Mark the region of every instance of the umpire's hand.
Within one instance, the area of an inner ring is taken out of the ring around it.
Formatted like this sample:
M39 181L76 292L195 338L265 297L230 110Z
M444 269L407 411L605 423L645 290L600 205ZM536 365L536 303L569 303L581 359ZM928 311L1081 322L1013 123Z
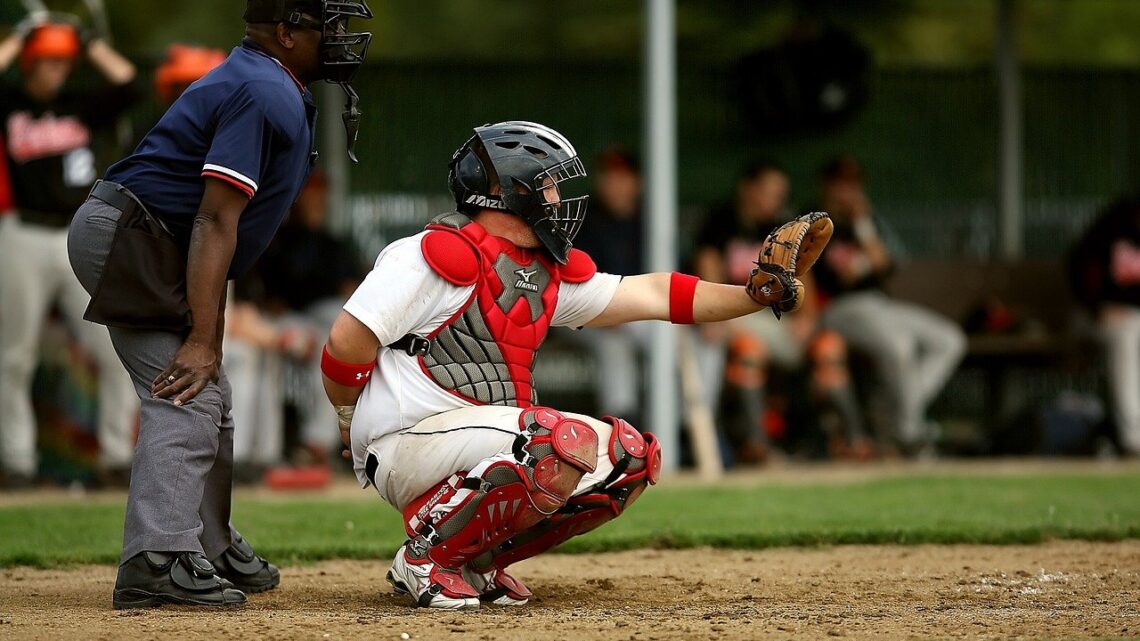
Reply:
M209 384L219 379L219 366L218 353L214 345L205 345L187 341L181 347L165 370L153 381L151 391L154 398L169 398L174 397L173 404L179 406L192 399Z

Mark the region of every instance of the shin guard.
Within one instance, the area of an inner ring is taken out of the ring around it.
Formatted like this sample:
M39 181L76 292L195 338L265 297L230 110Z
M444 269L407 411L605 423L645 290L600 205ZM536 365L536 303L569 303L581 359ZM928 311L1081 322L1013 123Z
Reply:
M468 472L454 475L411 503L403 512L411 542L408 548L411 559L424 558L446 568L458 568L519 532L528 529L561 509L572 495L583 476L595 470L597 464L598 438L594 430L581 421L566 418L552 408L534 407L520 414L520 434L509 453L500 454L483 461Z
M535 556L560 544L572 537L592 530L617 517L650 486L657 483L661 466L661 454L659 442L651 433L640 433L623 419L604 417L613 427L609 450L610 457L615 466L614 471L598 488L570 499L558 512L526 531L518 533L471 563L475 567L492 567L502 569L518 561Z

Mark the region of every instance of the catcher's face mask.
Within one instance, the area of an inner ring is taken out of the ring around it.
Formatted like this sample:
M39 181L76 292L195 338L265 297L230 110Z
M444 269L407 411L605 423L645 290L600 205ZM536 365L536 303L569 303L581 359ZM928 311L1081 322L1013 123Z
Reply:
M461 212L474 213L481 209L494 209L513 213L526 220L546 249L561 263L566 263L574 240L584 221L588 196L568 196L568 190L573 189L572 180L586 177L585 169L573 146L565 136L546 126L527 121L508 121L475 128L475 135L456 151L449 166L449 184ZM491 190L492 181L500 187L495 195Z

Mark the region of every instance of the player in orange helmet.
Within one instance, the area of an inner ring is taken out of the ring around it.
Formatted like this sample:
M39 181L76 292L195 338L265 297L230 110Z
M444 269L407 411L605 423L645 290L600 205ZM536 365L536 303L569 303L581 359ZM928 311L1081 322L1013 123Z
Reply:
M67 229L75 209L84 201L100 171L95 146L99 131L112 128L122 112L134 102L135 67L101 38L84 39L75 25L54 17L48 22L30 22L0 42L0 73L19 61L19 82L0 88L0 137L10 178L11 215L0 216L0 305L5 319L0 324L0 431L0 485L27 486L37 473L35 420L29 393L43 321L53 303L58 304L78 338L100 367L98 431L100 446L100 476L110 483L125 484L131 466L134 428L138 405L129 378L123 372L105 329L81 322L89 297L71 271L66 252ZM71 87L68 82L81 61L90 63L106 82L93 88Z
M208 73L224 61L226 56L221 50L176 43L171 45L168 49L166 58L156 71L155 78L155 86L156 94L163 105L170 105L191 84Z

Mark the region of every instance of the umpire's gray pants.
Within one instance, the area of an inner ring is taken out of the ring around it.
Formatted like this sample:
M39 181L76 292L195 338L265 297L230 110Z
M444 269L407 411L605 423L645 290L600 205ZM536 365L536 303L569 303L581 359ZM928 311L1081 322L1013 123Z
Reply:
M110 337L119 358L130 375L141 404L141 422L133 466L124 530L123 563L143 551L200 551L213 560L236 539L230 524L233 454L232 392L223 370L217 383L211 384L190 401L177 408L170 400L151 398L151 382L164 370L184 341L183 332L110 328ZM69 232L68 251L72 267L84 288L93 293L112 243L114 224L121 212L98 200L90 199L78 210Z

